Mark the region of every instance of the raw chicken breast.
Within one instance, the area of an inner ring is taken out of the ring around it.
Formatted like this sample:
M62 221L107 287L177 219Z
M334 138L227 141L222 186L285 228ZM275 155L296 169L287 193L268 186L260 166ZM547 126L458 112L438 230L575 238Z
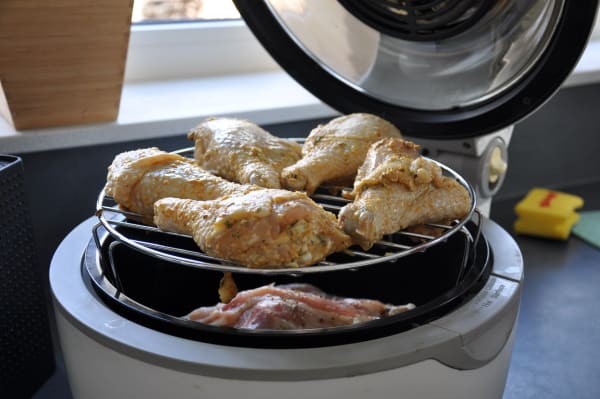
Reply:
M195 310L185 317L189 319L210 325L259 330L280 330L324 328L351 325L365 322L400 313L415 308L413 304L397 306L386 304L376 300L346 298L329 295L311 285L305 284L291 284L279 286L270 285L240 292L227 304L220 303L214 306L202 307Z

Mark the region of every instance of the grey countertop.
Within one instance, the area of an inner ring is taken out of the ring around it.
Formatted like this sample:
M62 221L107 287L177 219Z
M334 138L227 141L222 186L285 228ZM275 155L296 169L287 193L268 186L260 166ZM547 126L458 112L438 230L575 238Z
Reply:
M515 236L524 256L525 278L515 344L504 399L555 398L600 399L600 362L597 355L600 344L600 301L598 296L600 285L600 250L572 235L566 242L522 236ZM586 201L583 210L600 210L600 182L565 188L564 191L581 196ZM513 209L516 200L495 202L491 217L507 230L512 233L512 224L516 218Z
M525 264L525 280L515 343L504 399L561 398L595 399L600 398L600 361L596 358L600 344L600 302L597 295L600 284L600 250L591 246L574 236L565 241L556 241L523 236L515 236L524 256ZM34 399L45 399L54 398L67 399L71 397L67 383L63 365L59 362L55 375L34 395ZM513 208L518 198L495 201L492 211L492 218L510 232L515 218ZM570 187L564 190L582 196L586 203L583 210L600 209L600 182Z

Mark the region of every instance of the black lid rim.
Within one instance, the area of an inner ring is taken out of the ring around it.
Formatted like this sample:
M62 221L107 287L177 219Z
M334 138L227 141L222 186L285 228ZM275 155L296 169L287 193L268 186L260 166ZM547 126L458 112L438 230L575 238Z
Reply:
M552 97L575 67L584 50L593 27L599 0L565 0L561 16L548 46L537 62L520 82L485 102L471 106L439 111L416 110L391 104L369 96L335 78L302 50L277 21L264 1L233 0L244 20L264 47L286 72L314 95L341 113L367 112L379 115L397 125L406 136L433 139L461 139L479 136L496 131L513 124L530 115Z

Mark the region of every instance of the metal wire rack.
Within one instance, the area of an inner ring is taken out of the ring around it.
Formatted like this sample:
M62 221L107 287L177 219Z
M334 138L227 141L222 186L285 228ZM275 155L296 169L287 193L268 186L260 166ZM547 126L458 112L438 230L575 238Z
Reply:
M123 244L152 257L173 263L175 265L225 272L246 273L269 275L285 274L300 276L304 274L353 269L375 265L384 262L392 262L415 253L423 252L435 245L446 240L455 233L460 232L466 237L462 263L465 270L470 255L476 246L479 237L481 216L475 207L476 199L473 188L457 173L439 162L431 160L440 166L444 174L455 179L467 189L471 201L469 213L462 219L454 221L450 224L426 224L430 228L437 229L441 234L435 236L406 231L400 231L385 237L366 252L355 246L329 256L318 264L306 267L267 269L248 268L232 261L211 256L203 252L194 244L191 236L163 231L154 226L146 225L136 221L142 219L141 215L121 209L112 198L101 191L97 200L96 213L100 221L93 232L98 248L100 244L98 229L102 226L114 240L114 245ZM341 187L323 187L310 197L326 210L337 213L349 200L329 192L340 192ZM478 215L476 222L476 233L472 234L465 226L467 222L474 219L474 214ZM187 157L193 152L193 148L186 148L174 152ZM109 261L111 257L113 245L109 249ZM464 273L462 269L458 281Z

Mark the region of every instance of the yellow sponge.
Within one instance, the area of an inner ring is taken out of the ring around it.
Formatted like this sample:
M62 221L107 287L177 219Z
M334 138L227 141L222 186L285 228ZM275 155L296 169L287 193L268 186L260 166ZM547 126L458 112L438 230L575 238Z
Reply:
M557 191L540 188L534 188L515 206L515 211L519 217L514 225L515 231L520 234L527 234L549 238L562 239L567 239L574 224L579 220L579 216L574 210L583 206L584 201L581 197Z

